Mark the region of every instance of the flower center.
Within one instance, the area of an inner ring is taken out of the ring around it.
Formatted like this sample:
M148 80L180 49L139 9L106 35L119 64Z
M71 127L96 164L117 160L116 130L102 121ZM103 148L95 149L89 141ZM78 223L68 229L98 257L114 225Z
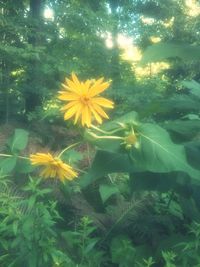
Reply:
M81 96L80 100L84 105L88 105L88 104L90 100L90 98L88 96L84 95L82 96Z
M131 134L126 137L125 136L125 140L126 144L131 145L135 145L136 141L137 143L137 138L135 134L133 134L135 133Z

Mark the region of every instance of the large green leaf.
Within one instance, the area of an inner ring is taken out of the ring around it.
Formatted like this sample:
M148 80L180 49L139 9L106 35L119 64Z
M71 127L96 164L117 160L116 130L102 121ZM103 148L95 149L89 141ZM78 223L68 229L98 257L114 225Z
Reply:
M200 172L189 165L187 161L185 150L183 145L177 145L172 142L168 133L166 130L155 124L147 123L140 126L138 131L140 142L140 148L132 150L132 157L135 165L142 171L149 171L154 172L165 173L175 171L180 171L185 172L200 182Z
M136 123L137 125L138 119L138 113L134 111L130 111L132 112L129 112L115 120L116 122L125 123L133 123L131 124Z
M102 125L102 129L107 131L115 129L118 127L118 123L138 123L138 114L135 110L131 111L122 116L120 116L114 120L107 122Z
M152 191L166 192L170 190L173 190L186 197L188 197L189 194L188 189L188 185L190 181L189 177L184 173L180 172L159 173L147 172L135 172L137 173L132 173L130 176L130 181L129 185L130 185L132 191L136 191L145 190Z
M200 120L175 120L173 121L166 121L163 125L165 129L172 131L179 134L179 135L184 136L190 139L196 135L196 133L200 131Z
M133 266L133 263L135 260L136 249L133 246L131 241L128 237L124 236L118 236L112 239L110 250L111 248L111 255L112 261L113 263L117 263L119 267L129 267Z
M177 57L182 59L185 60L199 60L200 58L200 46L196 46L185 44L181 44L163 43L159 43L148 47L143 54L142 58L140 62L140 65L154 62L163 61L164 59Z
M123 128L118 124L120 123L124 125L129 124L133 124L131 125L137 124L138 116L138 115L135 111L131 111L115 120L104 124L102 128L105 133L100 132L94 129L85 131L84 136L85 140L86 140L96 146L100 149L112 152L120 152L121 150L121 145L123 141L122 139L114 139L116 135L118 137L124 136L124 128ZM102 139L95 138L92 134L94 134L93 133L97 135L102 137ZM112 138L106 138L106 136L114 136L112 140Z
M192 81L182 81L182 86L183 84L186 88L190 89L191 93L200 98L200 84L194 80L190 80Z
M34 169L34 168L31 164L31 162L27 159L18 159L15 169L16 173L29 173L33 171Z
M95 181L97 179L106 175L110 173L119 172L124 172L128 173L133 172L143 172L148 171L156 173L182 172L186 173L200 183L200 172L189 165L187 161L185 150L184 146L173 143L167 131L159 126L155 124L146 123L138 126L138 139L140 143L140 147L131 151L132 162L130 158L127 153L115 153L101 150L97 151L96 155L93 162L90 170L80 180L80 185L84 187Z
M106 174L118 172L128 172L126 173L132 172L135 170L133 164L129 158L127 154L114 153L106 151L99 150L96 154L94 160L90 169L87 174L84 175L80 180L80 185L81 187L85 187L99 178L105 176Z
M17 158L15 157L11 157L3 159L0 162L0 166L1 174L6 175L4 174L9 174L15 167L16 166Z
M107 151L114 152L118 152L120 149L122 140L118 139L98 139L94 137L90 134L90 130L87 130L84 135L84 139L86 140L93 145L95 145L98 149L102 149L102 150L106 149ZM100 136L106 136L101 134Z
M99 190L102 201L104 202L109 199L112 195L119 193L119 189L113 184L107 185L109 184L102 184L99 186Z
M177 112L181 112L188 111L188 112L195 111L199 111L199 99L191 98L191 96L190 95L178 94L174 94L171 98L161 102L162 107L163 105L162 109L165 110L165 113L171 112L175 113L177 110Z
M26 146L28 142L28 137L29 133L25 130L21 129L15 129L15 130L14 134L12 138L9 142L8 144L10 147L11 151L15 153L16 152L18 152L24 149L25 149Z

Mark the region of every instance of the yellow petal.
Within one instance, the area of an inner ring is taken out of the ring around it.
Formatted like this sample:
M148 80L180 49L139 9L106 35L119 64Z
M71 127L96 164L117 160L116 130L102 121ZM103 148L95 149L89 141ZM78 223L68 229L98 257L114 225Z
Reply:
M69 86L68 86L63 83L61 83L61 85L65 91L64 92L67 90L68 91L72 91Z
M109 82L105 82L100 84L96 82L95 82L93 86L91 86L90 91L89 93L91 97L95 96L101 93L106 90L109 86L110 84Z
M86 106L84 106L82 110L82 118L81 123L82 121L82 126L87 125L88 127L88 107Z
M77 104L77 110L75 115L74 124L76 124L81 114L82 110L82 104L78 103L80 104Z
M83 121L84 119L84 121L88 128L89 127L91 126L91 112L88 107L89 106L85 106L82 113L82 119L84 117Z
M92 102L101 106L108 108L113 108L114 103L111 101L105 98L101 97L94 97L93 99L92 97Z
M30 160L33 166L34 165L42 165L46 164L54 158L52 156L49 152L48 154L42 153L37 153L35 154L31 154L30 156Z
M97 113L94 109L91 105L90 109L94 116L96 120L99 124L102 124L102 120L98 113Z
M76 113L78 106L79 105L75 105L69 109L68 108L68 112L67 110L66 113L64 115L64 120L68 120L69 118L74 117L72 116Z
M79 104L78 103L77 101L73 101L71 102L70 102L66 105L61 108L60 110L63 111L68 109L75 105Z
M110 118L108 116L100 106L96 104L93 104L93 106L95 110L96 111L98 111L96 112L104 118L108 118L106 119Z
M68 90L69 90L75 93L80 93L81 89L80 91L81 85L81 84L78 85L76 84L72 81L68 79L66 79L67 83L67 86Z
M74 93L70 93L62 91L58 92L61 94L58 96L58 99L66 101L68 101L76 100L80 97L78 95Z
M85 80L87 81L83 83L82 86L82 93L87 95L89 91L89 87L90 87L92 81L90 80Z
M79 88L81 87L81 83L78 79L75 73L72 73L72 80L75 85L77 90L80 91Z

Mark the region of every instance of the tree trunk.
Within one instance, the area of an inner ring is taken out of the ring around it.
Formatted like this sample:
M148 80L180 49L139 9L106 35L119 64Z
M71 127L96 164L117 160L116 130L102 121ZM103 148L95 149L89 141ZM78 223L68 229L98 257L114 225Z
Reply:
M116 83L116 89L121 77L120 72L120 52L118 46L117 40L118 36L118 23L119 21L118 16L117 9L119 5L119 0L109 0L109 3L112 15L115 22L113 26L112 33L112 38L113 44L111 60L111 67L112 73L111 71L111 76L113 80L113 84L114 88Z
M42 103L42 95L41 91L42 87L42 81L39 77L41 76L40 70L41 68L40 64L42 63L37 60L38 59L33 59L29 61L27 71L27 81L26 79L27 84L26 88L27 88L24 95L25 97L25 111L27 115L27 113L35 111L36 107L40 106ZM45 2L45 0L30 0L30 21L31 23L30 28L30 32L29 36L28 41L33 47L37 49L37 46L41 45L41 39L39 38L38 31L40 31L43 25L42 13Z

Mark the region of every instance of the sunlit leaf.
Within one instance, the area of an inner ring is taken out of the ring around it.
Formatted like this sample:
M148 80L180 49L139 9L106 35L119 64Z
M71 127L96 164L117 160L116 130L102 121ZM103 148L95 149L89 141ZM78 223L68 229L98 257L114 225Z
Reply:
M200 172L189 165L187 161L185 150L183 145L176 144L172 142L170 137L167 131L159 126L155 124L146 123L140 126L139 130L140 142L140 149L133 149L132 156L134 164L143 171L147 171L165 173L175 171L181 171L185 172L198 181L200 181Z
M169 58L175 58L177 57L182 59L183 60L199 60L200 58L200 46L196 46L187 44L181 44L163 43L159 43L148 47L143 54L142 58L140 62L141 65L149 63L162 61Z
M12 152L17 152L21 150L25 149L26 146L28 142L28 137L29 133L25 130L21 129L15 129L14 135L10 141L9 141L8 145L9 145Z

